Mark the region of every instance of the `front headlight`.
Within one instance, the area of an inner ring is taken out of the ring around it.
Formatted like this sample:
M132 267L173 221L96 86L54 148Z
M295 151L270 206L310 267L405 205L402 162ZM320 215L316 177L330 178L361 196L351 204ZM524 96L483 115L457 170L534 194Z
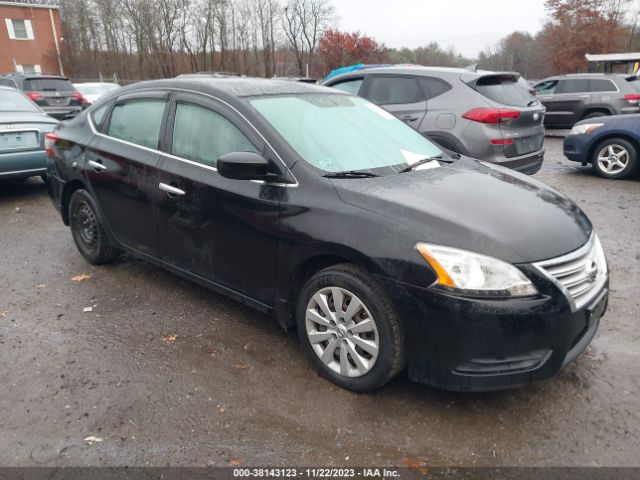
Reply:
M494 258L463 250L442 246L423 243L417 243L416 248L437 274L436 285L446 290L468 296L502 298L531 296L536 295L538 291L528 278L517 268L510 264Z
M569 135L575 135L588 134L599 127L603 126L603 123L591 123L589 124L575 125L570 132Z

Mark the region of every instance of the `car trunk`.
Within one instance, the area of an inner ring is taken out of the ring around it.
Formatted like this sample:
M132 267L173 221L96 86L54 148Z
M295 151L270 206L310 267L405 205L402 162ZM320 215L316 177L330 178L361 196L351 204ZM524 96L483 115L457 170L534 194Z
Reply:
M44 134L52 130L55 126L57 122L43 122L44 115L33 115L26 113L11 112L11 115L8 114L0 115L0 154L26 151L33 150L42 150L44 147Z
M528 90L518 84L518 74L508 73L490 74L475 77L465 80L463 75L463 80L473 89L480 93L489 107L502 110L519 111L519 116L497 124L498 134L503 142L502 146L505 157L517 157L538 151L542 148L544 140L544 132L543 121L545 109Z
M82 105L78 94L70 82L66 80L58 78L52 78L40 77L25 80L25 91L38 93L43 96L35 101L40 107L53 107L80 106Z

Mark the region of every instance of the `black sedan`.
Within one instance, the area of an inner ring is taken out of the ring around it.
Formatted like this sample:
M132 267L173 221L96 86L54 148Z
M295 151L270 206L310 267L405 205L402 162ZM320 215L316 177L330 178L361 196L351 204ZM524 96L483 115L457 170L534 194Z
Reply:
M523 385L552 376L584 350L595 334L608 300L608 272L603 250L589 220L573 202L538 181L502 168L446 153L397 118L365 100L336 90L288 81L217 77L144 82L114 92L74 119L60 125L50 140L49 192L82 255L93 265L113 261L124 250L276 317L284 329L297 328L305 350L320 373L343 387L365 392L382 386L407 366L411 379L452 390L491 390Z
M582 163L584 165L590 164L598 175L610 179L619 179L628 178L636 172L640 163L640 114L620 115L590 118L577 123L565 138L563 146L565 156L570 160Z

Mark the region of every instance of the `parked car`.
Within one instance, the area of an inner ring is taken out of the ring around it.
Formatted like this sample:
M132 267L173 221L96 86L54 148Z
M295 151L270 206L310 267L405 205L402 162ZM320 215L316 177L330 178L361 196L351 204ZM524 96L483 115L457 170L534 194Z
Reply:
M48 173L49 191L82 256L93 265L112 261L124 250L276 317L285 329L297 327L304 350L320 373L340 386L361 391L379 388L408 365L409 376L416 381L454 390L490 390L517 386L551 377L582 352L593 338L608 301L608 269L600 242L585 214L565 196L540 182L499 166L451 155L384 110L362 98L333 89L283 80L199 77L142 82L114 92L72 120L63 123L47 138L52 157Z
M589 118L576 124L564 140L564 154L569 160L580 162L584 165L591 164L598 175L611 179L620 179L629 177L638 169L640 148L640 114Z
M43 176L46 171L47 157L44 144L45 134L53 130L58 122L45 113L27 97L21 92L13 88L0 86L0 179L22 179L34 176Z
M531 174L541 169L544 153L544 130L542 125L544 109L528 91L518 84L519 75L514 73L502 73L461 69L412 66L375 66L371 68L363 67L334 76L321 84L361 96L382 107L448 150Z
M83 110L88 104L85 98L75 88L66 77L55 75L11 73L11 74L0 75L0 86L14 87L22 91L35 103L49 115L57 119L65 119L73 117Z
M83 83L73 83L74 87L79 91L86 100L88 104L91 104L98 100L101 96L115 89L120 88L120 85L115 83L101 82L87 82Z
M545 123L547 127L569 128L582 119L587 119L607 115L632 114L640 112L640 92L632 81L637 77L628 77L617 74L572 74L546 78L536 85L537 97L546 108Z

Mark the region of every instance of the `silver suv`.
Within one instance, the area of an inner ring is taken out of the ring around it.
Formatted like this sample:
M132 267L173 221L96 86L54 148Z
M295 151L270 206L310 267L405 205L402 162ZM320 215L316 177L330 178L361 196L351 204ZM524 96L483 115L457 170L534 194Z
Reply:
M615 74L572 74L552 77L543 80L535 85L537 97L546 108L545 127L571 128L578 121L588 118L610 115L640 113L640 89L638 78Z
M377 104L406 122L445 148L464 155L505 166L529 174L537 172L542 164L544 153L544 130L543 126L544 108L529 91L518 83L519 74L511 72L472 71L463 69L410 66L362 67L327 79L321 84L343 90L363 97Z

